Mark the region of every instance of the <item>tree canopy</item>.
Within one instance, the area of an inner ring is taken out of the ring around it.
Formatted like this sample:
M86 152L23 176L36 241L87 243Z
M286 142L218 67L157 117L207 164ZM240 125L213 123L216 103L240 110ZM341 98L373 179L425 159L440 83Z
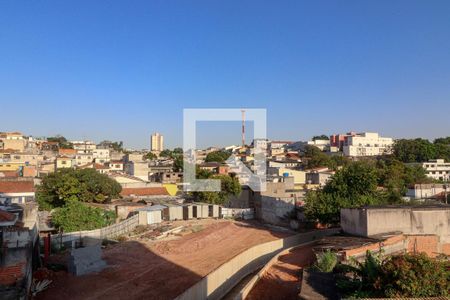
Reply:
M308 169L320 167L327 167L330 169L334 170L338 169L338 167L346 165L350 161L346 157L338 155L328 155L315 146L309 145L305 145L303 156L304 160L303 167Z
M154 154L155 153L149 152L143 156L143 159L152 160L156 159L158 157Z
M313 141L320 140L329 140L329 137L327 135L323 134L321 135L315 136L314 135L312 139Z
M222 205L226 203L231 195L238 196L241 192L241 186L238 179L236 177L227 175L215 175L211 173L207 172L199 172L198 174L199 178L206 177L212 179L219 179L221 182L221 192L210 192L206 191L202 192L194 192L192 193L195 198L195 201Z
M59 147L59 148L64 149L72 149L73 147L73 146L64 136L60 135L57 135L53 137L48 137L47 140L49 142L57 142Z
M393 158L386 157L378 160L368 159L355 162L347 162L342 169L338 170L321 190L308 192L306 197L305 214L312 220L318 220L324 223L331 223L338 222L341 208L359 207L365 205L372 205L398 203L402 202L408 186L417 183L431 183L433 180L427 177L424 169L419 165L407 165Z
M66 232L69 232L85 230L91 230L104 227L114 223L115 219L115 213L112 211L108 211L98 208L91 207L81 202L75 200L75 201L69 200L63 207L57 208L55 212L52 215L52 221L55 226Z
M208 153L205 159L205 162L215 162L222 163L224 162L230 157L231 153L232 152L227 151L223 151L221 150L219 151L215 151Z
M118 141L114 142L108 140L104 140L97 145L103 147L110 149L112 149L115 151L122 152L123 150L123 143L122 141L116 142Z
M41 185L38 186L36 196L41 210L51 210L52 208L64 206L68 201L95 202L100 203L108 201L119 196L121 189L121 185L106 175L98 173L95 169L61 169L54 173L47 175L42 181Z
M450 142L449 144L450 136L445 138L438 138L432 144L429 140L420 138L414 139L404 139L396 140L393 147L393 153L394 157L401 161L406 163L415 162L425 162L431 159L436 159L440 158L445 160L450 161Z

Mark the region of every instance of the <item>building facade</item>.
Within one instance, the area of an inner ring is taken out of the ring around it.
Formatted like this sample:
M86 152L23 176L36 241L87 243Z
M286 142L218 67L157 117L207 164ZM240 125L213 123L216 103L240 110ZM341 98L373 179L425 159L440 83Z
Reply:
M151 135L151 148L150 148L152 152L160 152L162 151L164 147L163 144L163 135L162 135L158 133L155 133Z
M437 159L435 160L431 160L422 164L422 166L426 171L426 175L431 178L438 180L445 181L449 181L450 179L450 162L445 162L445 160L443 159Z
M378 133L365 132L354 136L350 136L345 139L343 148L343 152L345 156L358 157L383 155L392 153L393 140L392 138L380 137Z

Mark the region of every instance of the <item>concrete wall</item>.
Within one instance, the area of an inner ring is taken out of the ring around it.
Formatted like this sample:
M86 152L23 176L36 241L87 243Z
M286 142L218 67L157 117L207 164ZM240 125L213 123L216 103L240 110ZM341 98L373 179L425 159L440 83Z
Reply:
M360 209L341 209L340 214L340 223L343 230L347 233L355 235L363 236L367 236L367 214L366 210Z
M179 300L204 299L220 299L225 295L238 283L249 274L263 266L276 254L284 249L292 247L299 244L309 242L325 236L335 234L340 230L336 228L299 234L254 246L239 254L219 267L183 293L174 299Z
M137 214L119 223L115 224L99 229L92 230L88 231L84 231L72 232L60 234L55 234L51 236L51 240L53 244L70 244L74 241L79 241L86 238L89 238L101 241L106 238L110 238L119 236L126 233L131 232L139 223L140 218L138 214Z
M290 198L292 197L286 198L276 197L261 195L261 204L259 218L268 223L278 225L286 225L289 220L285 217L295 209L295 198Z
M411 235L422 234L427 234L438 235L443 243L450 243L450 207L446 209L441 208L415 207L404 207L400 208L341 209L341 227L345 232L362 236L370 236L392 232L400 232Z

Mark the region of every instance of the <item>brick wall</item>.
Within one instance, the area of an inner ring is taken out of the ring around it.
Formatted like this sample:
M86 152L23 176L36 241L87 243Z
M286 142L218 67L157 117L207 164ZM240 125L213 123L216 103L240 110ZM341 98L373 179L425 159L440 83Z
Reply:
M409 235L408 238L407 251L411 253L418 253L425 252L428 256L432 257L436 257L440 253L439 244L439 237L435 235Z
M3 285L11 285L15 284L17 280L21 280L24 276L25 270L25 262L24 262L13 265L12 265L5 267L1 267L0 270L0 284Z

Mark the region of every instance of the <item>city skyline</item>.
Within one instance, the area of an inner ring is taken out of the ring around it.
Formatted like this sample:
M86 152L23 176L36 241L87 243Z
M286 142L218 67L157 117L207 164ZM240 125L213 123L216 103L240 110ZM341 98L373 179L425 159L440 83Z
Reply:
M437 0L432 6L420 1L402 1L378 3L351 2L345 5L336 2L312 3L289 1L277 5L263 4L255 1L216 3L200 1L191 3L139 2L126 6L113 0L107 5L89 2L0 3L0 97L3 111L20 112L20 118L16 113L2 114L2 131L16 130L36 136L61 134L71 139L122 140L129 148L148 148L148 136L155 131L163 133L167 147L171 148L182 145L182 117L184 108L267 108L268 138L305 141L315 135L354 131L378 132L396 138L424 137L430 139L448 135L450 100L450 40L448 36L450 3ZM240 124L219 125L199 129L209 145L240 144Z

